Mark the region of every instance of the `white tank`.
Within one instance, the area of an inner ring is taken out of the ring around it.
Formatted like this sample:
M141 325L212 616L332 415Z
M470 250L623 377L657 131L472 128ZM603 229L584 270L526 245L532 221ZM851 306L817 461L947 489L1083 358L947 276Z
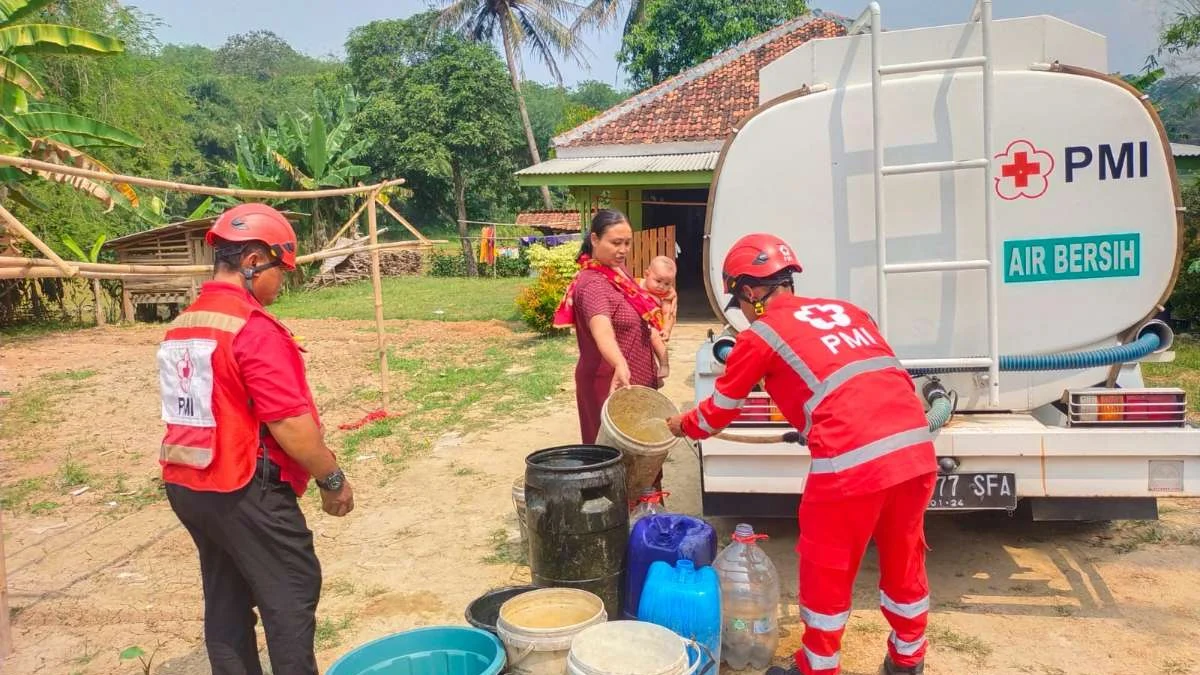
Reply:
M1043 65L1057 60L1103 71L1103 37L1047 16L995 22L994 184L986 186L983 169L884 177L888 263L986 258L984 189L993 191L996 248L1000 354L1045 354L1109 346L1154 313L1169 294L1177 274L1181 228L1178 189L1169 147L1159 120L1134 91L1099 72ZM763 97L775 97L747 118L726 142L710 194L706 247L709 295L719 316L728 296L721 288L721 262L734 240L755 230L777 234L793 245L805 270L796 280L799 294L844 298L877 313L876 251L869 35L807 43L762 71ZM882 123L886 165L972 159L983 155L981 69L884 77ZM901 358L943 358L987 355L986 270L890 275L888 279L888 339ZM979 55L977 26L952 26L885 33L881 51L884 64ZM1102 382L1107 368L1041 373L1001 373L1001 408L1027 410L1061 398L1064 388ZM986 405L986 391L972 374L944 378L959 393L961 410ZM725 316L736 331L747 325L736 309Z

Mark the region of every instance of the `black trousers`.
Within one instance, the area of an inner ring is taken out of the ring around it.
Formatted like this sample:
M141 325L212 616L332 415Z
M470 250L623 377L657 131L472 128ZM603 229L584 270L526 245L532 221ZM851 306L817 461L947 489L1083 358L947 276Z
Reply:
M171 506L192 537L198 549L205 601L204 634L213 675L262 675L255 634L256 617L253 608L257 606L262 618L272 670L276 675L318 675L314 652L315 614L321 587L321 570L313 545L313 538L291 486L279 481L275 470L264 483L261 466L249 485L233 493L200 492L169 483L166 487Z

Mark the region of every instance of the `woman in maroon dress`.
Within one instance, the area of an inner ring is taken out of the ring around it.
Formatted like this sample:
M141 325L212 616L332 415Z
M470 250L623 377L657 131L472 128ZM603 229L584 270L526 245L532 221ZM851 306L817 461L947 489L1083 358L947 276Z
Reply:
M658 381L651 341L651 324L656 320L661 321L661 313L656 302L636 284L625 268L625 263L632 241L632 228L621 211L606 209L596 212L589 232L585 236L580 256L583 266L568 291L558 315L564 319L571 318L581 353L575 371L576 395L583 444L595 443L600 425L602 407L611 392L621 387L636 385L658 388Z

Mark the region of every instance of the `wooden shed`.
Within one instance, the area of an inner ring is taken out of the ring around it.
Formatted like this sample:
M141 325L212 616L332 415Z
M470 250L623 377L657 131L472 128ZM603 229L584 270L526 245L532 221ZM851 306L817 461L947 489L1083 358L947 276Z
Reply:
M205 234L220 214L205 218L169 224L110 240L104 244L104 249L113 251L119 263L151 265L187 265L194 264L213 265L213 250L204 242ZM131 318L157 312L157 306L166 305L170 314L195 300L204 277L185 276L150 280L126 280L123 284L123 305L126 316ZM285 212L287 218L293 222L306 214Z

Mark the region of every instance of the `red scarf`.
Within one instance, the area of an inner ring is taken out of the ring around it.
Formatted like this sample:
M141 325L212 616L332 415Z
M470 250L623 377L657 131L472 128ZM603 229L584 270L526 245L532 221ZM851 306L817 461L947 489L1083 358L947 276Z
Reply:
M641 287L631 278L617 269L603 264L584 254L579 258L580 272L590 269L600 273L622 293L625 299L636 312L654 328L661 331L663 327L663 315L660 305L650 293ZM559 328L574 327L574 316L573 297L579 276L578 272L570 283L554 315L554 327Z

